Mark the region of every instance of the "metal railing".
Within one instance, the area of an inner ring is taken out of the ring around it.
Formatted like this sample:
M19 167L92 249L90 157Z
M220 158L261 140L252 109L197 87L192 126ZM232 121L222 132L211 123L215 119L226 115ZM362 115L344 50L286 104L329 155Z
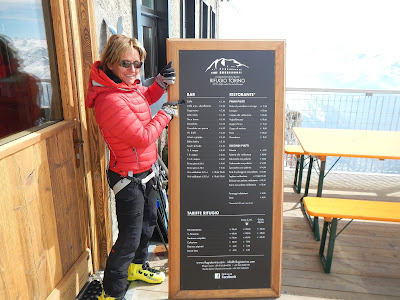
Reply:
M40 100L40 107L49 107L51 106L52 98L52 91L51 80L47 79L42 79L41 78L40 83L42 87L42 94Z
M297 140L292 131L292 127L307 127L372 130L400 131L400 91L378 90L321 89L311 88L286 88L286 99L285 144L298 144ZM400 174L400 160L385 160L353 158L342 158L335 166L335 171L374 173ZM50 80L42 80L43 93L40 102L41 107L50 107L52 96ZM285 155L284 163L285 167L295 167L296 159L293 155ZM332 164L337 158L327 157L327 165Z
M290 88L286 88L286 113L285 144L298 144L297 140L292 131L292 127L302 127L369 130L396 131L400 131L400 91L368 90L330 89ZM400 160L386 160L382 161L375 159L349 158L341 158L335 166L335 171L374 173L400 174ZM291 155L285 155L285 166L290 167L295 167L295 158ZM327 158L327 165L332 164L337 158Z

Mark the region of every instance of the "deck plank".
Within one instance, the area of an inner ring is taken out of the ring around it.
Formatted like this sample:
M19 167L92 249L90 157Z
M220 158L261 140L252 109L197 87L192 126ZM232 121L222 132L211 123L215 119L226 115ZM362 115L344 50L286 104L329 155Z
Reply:
M397 300L400 298L397 296L388 296L373 294L363 293L349 292L338 290L321 289L317 289L306 287L290 286L282 285L282 295L297 295L293 297L313 297L312 300L319 299L332 299L353 300L357 299L368 300Z
M363 235L365 236L357 235L350 235L342 233L337 238L335 243L336 245L353 246L363 248L391 249L400 250L400 242L399 238L385 237L379 236ZM301 232L297 231L285 230L283 233L283 239L286 239L290 241L294 241L299 240L299 237L302 237L304 242L306 240L311 242L314 241L314 236L311 231Z
M370 276L363 276L347 274L338 274L333 272L328 274L318 271L316 272L307 270L298 270L283 268L283 285L286 286L301 287L320 290L330 290L330 291L358 293L375 295L375 299L379 296L383 296L400 297L400 278L382 278ZM355 299L364 299L362 298L352 298Z
M374 277L400 279L399 273L400 267L399 263L376 261L356 260L348 257L344 258L339 258L334 255L331 271L331 274L337 275L338 274L354 275ZM322 265L318 253L313 256L310 256L294 254L283 254L283 268L290 268L294 270L298 270L318 272L323 272ZM400 280L399 284L400 287Z
M400 254L398 250L392 249L387 249L365 248L361 249L358 247L350 246L336 245L335 248L334 259L346 259L363 260L368 261L375 262L400 263ZM283 254L289 254L307 256L313 256L318 255L319 251L319 243L315 241L315 242L290 241L284 240L283 243Z

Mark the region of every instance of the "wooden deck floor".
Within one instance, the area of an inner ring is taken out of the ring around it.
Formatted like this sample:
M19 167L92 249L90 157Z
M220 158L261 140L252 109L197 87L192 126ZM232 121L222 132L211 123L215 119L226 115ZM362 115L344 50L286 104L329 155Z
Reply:
M355 221L339 235L336 241L331 273L324 273L318 254L319 244L314 238L310 228L300 209L299 202L301 195L294 193L292 188L293 172L285 170L283 238L282 293L281 299L360 299L364 300L377 299L400 299L400 224L383 222ZM366 175L332 173L326 176L323 196L331 197L400 202L400 176ZM131 286L126 299L168 299L168 282L155 286L135 282ZM168 264L167 257L159 254L154 256L152 265L161 267L168 271ZM316 177L314 174L311 185L310 196L316 193ZM340 227L346 224L346 219L339 222Z

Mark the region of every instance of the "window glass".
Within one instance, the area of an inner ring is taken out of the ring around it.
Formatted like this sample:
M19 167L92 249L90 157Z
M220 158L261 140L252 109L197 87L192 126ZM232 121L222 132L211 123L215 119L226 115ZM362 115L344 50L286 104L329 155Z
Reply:
M153 10L154 10L154 0L142 0L142 5L147 7Z
M146 50L147 53L146 58L144 62L144 78L147 79L153 77L153 71L152 73L153 68L153 64L152 60L153 54L152 47L153 35L152 28L150 27L143 26L143 45Z
M208 5L203 2L202 3L202 12L201 10L202 16L202 20L201 37L203 38L207 38L208 36Z
M195 1L191 0L185 0L185 7L184 14L185 14L184 18L185 28L185 33L184 37L187 38L195 38L195 18L196 14L195 9Z
M210 22L210 38L214 38L216 37L215 33L216 29L215 18L215 12L211 11Z
M59 82L57 76L53 35L51 26L52 22L48 1L32 0L11 1L4 0L0 9L0 145L37 130L62 119L62 108L60 99Z

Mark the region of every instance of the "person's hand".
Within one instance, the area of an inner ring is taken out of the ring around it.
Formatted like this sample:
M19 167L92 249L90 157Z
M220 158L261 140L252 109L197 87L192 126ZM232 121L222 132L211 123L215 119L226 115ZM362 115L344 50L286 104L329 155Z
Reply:
M166 65L156 77L156 81L161 88L165 89L170 85L174 84L175 80L175 70L172 66L172 61Z
M160 110L164 111L165 112L169 115L171 119L178 116L178 105L185 103L185 101L183 100L176 100L178 101L173 101L164 103L161 108Z

